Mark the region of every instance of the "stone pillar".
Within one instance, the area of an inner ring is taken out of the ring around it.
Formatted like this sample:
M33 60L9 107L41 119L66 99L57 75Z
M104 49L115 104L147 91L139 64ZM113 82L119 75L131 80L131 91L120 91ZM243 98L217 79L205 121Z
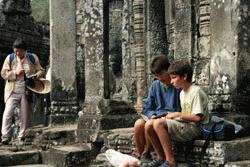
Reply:
M168 53L168 57L170 61L170 62L174 60L175 38L175 4L174 0L165 0L165 15L166 31L167 37Z
M76 29L75 16L75 1L71 0L50 0L51 26L50 52L51 56L52 85L51 96L51 116L50 123L51 125L60 124L66 124L75 123L78 116L77 98L76 85Z
M195 43L194 38L194 34L193 34L195 30L193 26L197 25L194 23L195 17L196 16L192 13L196 12L193 9L193 0L176 0L175 2L174 0L175 6L175 41L174 52L175 50L174 57L176 59L180 59L187 58L191 59L194 54L194 45Z
M83 111L83 115L80 116L78 126L78 139L81 141L95 141L98 136L100 125L101 114L100 103L104 98L104 64L103 60L104 52L103 36L104 30L104 21L103 14L104 0L85 0L84 4L83 18L84 22L89 24L85 24L85 29L84 31L85 37L85 90L86 94L85 99L85 107Z
M122 86L122 100L132 102L132 104L135 100L136 96L134 91L135 87L134 86L136 81L135 80L135 67L132 65L135 63L135 59L132 55L132 45L133 39L131 34L132 28L131 29L132 23L131 15L132 9L132 1L130 0L124 0L122 23L122 72L122 81L123 79Z
M101 140L100 136L103 131L110 129L133 126L134 120L134 116L130 113L134 113L133 109L127 105L123 102L111 101L109 94L109 84L108 86L109 79L108 62L108 48L109 26L108 22L109 16L109 0L83 0L84 7L83 11L84 29L83 36L84 34L85 48L85 85L86 90L85 103L85 107L83 111L80 111L80 116L78 124L77 133L78 140L82 142L93 142Z
M145 67L146 69L145 63L146 61L145 56L144 37L144 1L142 0L135 0L133 4L134 18L134 27L135 43L134 47L136 62L136 78L137 78L136 82L137 99L135 107L136 107L137 112L142 112L144 103L143 102L144 97L145 99L146 91L146 72Z
M203 88L207 93L209 92L210 76L210 61L211 57L210 48L211 39L210 22L210 12L211 14L210 0L200 0L199 3L199 11L197 15L199 19L198 40L198 54L196 54L196 59L194 73L194 78L195 82Z

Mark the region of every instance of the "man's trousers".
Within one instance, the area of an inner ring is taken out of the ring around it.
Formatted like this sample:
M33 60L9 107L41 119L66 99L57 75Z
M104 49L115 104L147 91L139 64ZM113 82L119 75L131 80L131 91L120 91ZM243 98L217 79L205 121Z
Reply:
M27 101L27 95L26 97L25 93L12 93L8 99L7 100L5 106L5 108L2 121L2 139L7 138L10 140L12 136L11 135L11 131L12 119L14 115L16 109L19 108L18 113L19 125L20 127L18 137L19 139L24 137L25 133L25 132L30 125L31 121L31 113L32 115L31 105L32 104Z

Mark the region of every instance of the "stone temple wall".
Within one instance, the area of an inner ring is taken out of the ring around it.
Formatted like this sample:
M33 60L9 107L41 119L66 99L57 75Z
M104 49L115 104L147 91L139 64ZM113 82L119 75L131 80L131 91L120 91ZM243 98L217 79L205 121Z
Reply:
M92 1L88 2L79 0L77 3L77 57L80 57L78 63L82 63L81 67L85 67L86 73L79 76L85 76L86 90L85 100L84 105L92 107L88 108L91 112L97 109L92 106L98 106L98 103L104 95L105 91L101 85L107 81L107 77L102 72L105 68L101 62L104 60L101 53L105 50L105 39L102 35L108 32L112 34L109 38L109 55L120 53L120 45L122 45L121 54L122 64L121 87L121 95L123 99L131 104L140 103L145 96L152 79L150 75L149 65L154 55L162 53L167 55L171 61L174 59L188 59L194 65L194 72L193 81L204 89L207 93L209 97L209 109L211 113L221 115L240 122L244 126L249 127L248 121L249 115L247 104L249 100L248 76L249 62L248 58L249 50L246 46L249 44L248 35L248 12L249 3L243 0L233 1L191 0L187 1L181 0L149 1L109 1L109 16L104 16L106 8L102 7L107 1ZM104 25L109 18L109 29L107 30ZM137 100L130 101L135 92ZM120 35L120 20L122 20L122 30ZM93 74L99 77L98 79L90 78ZM97 70L93 65L101 64ZM94 52L99 44L99 52ZM98 16L94 15L98 9ZM93 46L93 40L97 41ZM97 93L92 90L99 90ZM91 7L92 11L86 7ZM99 35L97 39L94 35ZM93 85L93 83L98 83L98 85ZM114 22L115 18L119 21ZM96 54L97 58L92 56ZM138 108L142 109L142 105ZM116 3L117 8L114 7Z
M203 0L197 1L193 0L187 1L177 0L179 1L165 1L166 15L167 29L169 36L170 45L169 49L169 53L174 55L174 59L182 59L187 58L194 66L194 75L193 79L195 83L201 86L206 91L209 96L209 109L212 113L221 114L225 116L238 115L249 115L247 102L249 102L249 86L244 84L249 82L248 72L249 66L249 49L245 47L249 44L249 41L247 29L249 24L249 16L246 11L249 11L249 3L243 0L235 1L221 1Z

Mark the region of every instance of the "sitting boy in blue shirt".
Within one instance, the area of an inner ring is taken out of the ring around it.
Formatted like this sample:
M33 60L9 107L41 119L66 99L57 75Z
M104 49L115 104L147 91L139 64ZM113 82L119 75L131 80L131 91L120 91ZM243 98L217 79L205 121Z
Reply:
M147 98L145 104L145 108L143 113L146 117L146 119L138 119L135 123L134 127L136 147L138 155L142 162L143 163L149 159L148 156L150 151L151 145L147 137L146 132L153 129L153 121L160 117L165 115L170 112L181 112L179 97L180 90L175 88L176 87L171 86L170 81L170 77L167 71L169 66L168 58L164 55L160 55L155 57L152 62L150 67L152 74L154 74L156 80L154 80L149 90Z

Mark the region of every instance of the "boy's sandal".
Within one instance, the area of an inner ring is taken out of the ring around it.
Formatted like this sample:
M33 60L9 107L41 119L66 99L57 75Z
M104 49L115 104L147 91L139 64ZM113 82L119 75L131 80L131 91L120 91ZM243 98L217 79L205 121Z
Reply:
M164 163L157 167L178 167L177 163L173 164L169 164L166 160Z

